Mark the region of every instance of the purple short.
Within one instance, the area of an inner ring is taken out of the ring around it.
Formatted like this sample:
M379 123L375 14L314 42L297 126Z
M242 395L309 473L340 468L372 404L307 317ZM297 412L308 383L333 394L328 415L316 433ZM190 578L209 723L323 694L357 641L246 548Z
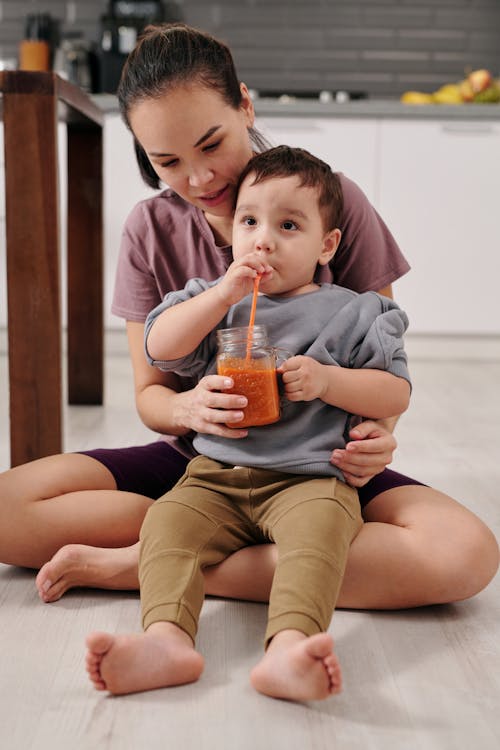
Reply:
M78 452L94 458L104 465L112 474L115 479L118 490L135 493L154 499L158 498L171 489L184 473L188 459L167 443L161 440L145 445L114 449L97 449Z
M427 486L419 481L390 469L386 469L371 479L365 486L358 488L358 492L361 508L363 508L376 496L388 490L402 486L416 485L423 486Z
M157 499L171 489L185 471L188 459L162 440L145 445L118 449L98 449L79 452L97 459L114 475L118 490L136 493L153 499ZM373 498L383 492L397 487L411 485L422 485L421 482L389 469L386 469L358 490L361 507L365 507Z

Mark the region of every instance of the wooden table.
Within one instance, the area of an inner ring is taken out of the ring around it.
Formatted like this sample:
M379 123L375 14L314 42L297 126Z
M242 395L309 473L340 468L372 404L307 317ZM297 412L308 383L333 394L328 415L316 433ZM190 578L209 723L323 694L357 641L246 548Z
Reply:
M103 269L102 246L102 113L85 93L53 73L0 71L0 88L4 127L7 273L11 460L12 466L62 451L62 346L57 126L60 119L67 123L68 227L67 258L68 308L67 364L68 378L68 401L72 404L101 404L103 399Z

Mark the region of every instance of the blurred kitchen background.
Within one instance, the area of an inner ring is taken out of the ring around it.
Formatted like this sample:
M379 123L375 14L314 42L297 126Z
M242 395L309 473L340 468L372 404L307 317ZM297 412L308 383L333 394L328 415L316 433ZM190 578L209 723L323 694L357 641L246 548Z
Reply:
M410 315L412 342L422 338L424 355L460 354L478 347L481 355L500 357L500 315L497 301L500 272L500 235L498 227L500 184L500 103L412 106L400 102L401 93L411 90L430 92L463 79L472 70L487 69L495 79L500 77L500 0L350 0L162 0L0 0L0 66L17 68L24 43L44 36L50 49L50 66L88 92L105 112L104 163L105 322L107 331L123 331L123 322L109 313L122 226L133 204L152 193L140 180L133 153L131 138L120 119L114 94L122 65L141 28L150 21L181 20L213 33L231 46L240 77L254 93L258 127L274 142L306 147L357 182L390 227L413 269L394 285L395 297ZM0 193L0 334L6 325L5 285L4 200ZM65 173L61 173L62 243L64 249ZM65 131L60 124L60 148L64 157ZM2 170L3 147L0 140L0 174Z
M356 181L388 225L413 268L394 284L394 295L411 320L406 342L413 382L412 404L396 428L399 446L393 467L457 498L486 521L500 540L500 398L500 102L451 104L453 84L480 69L500 79L500 0L144 0L107 2L103 0L0 0L0 68L13 68L36 59L85 89L105 114L103 132L105 312L105 405L64 404L64 450L69 451L145 444L155 439L134 409L134 386L122 319L111 316L110 307L123 224L134 204L154 192L143 185L135 161L131 136L120 119L114 93L121 66L140 29L150 20L181 20L215 34L231 45L240 77L254 93L257 126L273 142L305 147ZM209 676L198 687L187 686L168 701L158 692L119 701L91 697L84 691L79 665L84 633L97 627L137 629L137 597L130 592L74 592L50 607L40 607L30 572L0 565L3 694L0 706L0 744L4 750L146 747L176 747L233 747L341 747L499 750L499 657L499 577L485 594L470 601L407 612L338 612L334 626L345 660L348 697L323 708L286 705L286 701L253 704L243 672L254 654L247 635L261 627L259 604L209 602L200 645L207 644ZM10 406L7 337L3 131L0 119L0 471L10 466L8 425L19 417ZM66 317L66 128L58 124L63 324ZM446 95L418 107L399 100L404 91L432 92L447 84ZM43 413L34 379L18 377L28 401ZM41 152L26 180L46 169L46 154ZM25 417L26 444L36 444L36 427ZM214 631L224 632L223 649L212 648ZM363 656L369 670L359 681L359 664ZM28 356L43 376L35 348ZM234 674L225 670L236 654ZM221 720L227 740L220 743Z
M397 97L407 89L435 89L444 81L462 78L465 69L486 68L500 75L500 3L496 0L387 0L351 0L347 2L332 0L186 0L156 2L152 0L119 1L91 0L0 0L0 58L9 61L18 60L19 42L24 38L27 15L35 13L48 13L55 26L53 40L56 46L86 50L99 59L92 83L93 91L113 91L113 72L120 55L132 47L140 18L182 20L210 31L227 41L232 48L241 78L253 89L276 92L346 91L380 97Z

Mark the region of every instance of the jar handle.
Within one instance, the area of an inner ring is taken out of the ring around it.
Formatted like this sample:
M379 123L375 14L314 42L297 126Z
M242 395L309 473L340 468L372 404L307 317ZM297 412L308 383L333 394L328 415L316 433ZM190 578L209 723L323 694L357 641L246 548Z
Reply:
M288 359L294 356L292 353L285 349L280 347L273 347L273 352L275 356L276 360L276 367L278 368Z

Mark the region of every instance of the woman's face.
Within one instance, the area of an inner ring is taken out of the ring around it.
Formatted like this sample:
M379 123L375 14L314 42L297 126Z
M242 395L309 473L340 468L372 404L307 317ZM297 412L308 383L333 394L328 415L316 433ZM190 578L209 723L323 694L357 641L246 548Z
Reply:
M203 210L208 215L219 217L231 217L234 209L235 189L240 173L252 155L252 150L248 130L253 124L254 116L253 106L246 87L242 84L242 102L239 109L235 109L226 103L218 91L199 84L179 85L158 99L146 99L133 106L129 114L129 121L134 134L146 153L159 178L184 199Z

